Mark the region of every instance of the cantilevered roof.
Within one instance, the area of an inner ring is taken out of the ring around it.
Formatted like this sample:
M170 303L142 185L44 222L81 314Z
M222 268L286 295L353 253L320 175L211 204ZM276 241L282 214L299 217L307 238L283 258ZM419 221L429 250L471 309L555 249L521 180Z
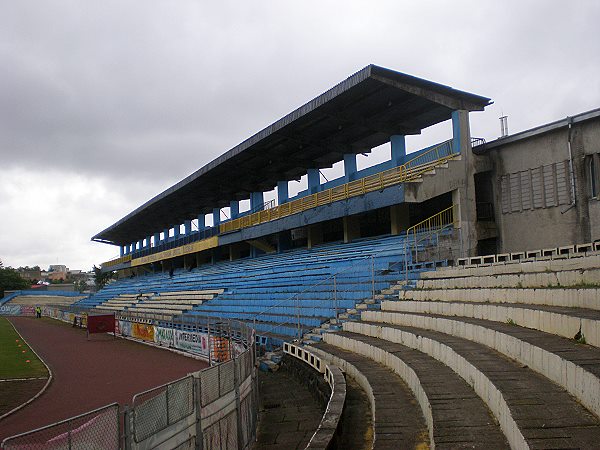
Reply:
M107 243L123 245L139 240L161 230L194 218L200 213L210 212L212 208L228 206L230 201L248 198L250 193L271 190L279 180L291 180L304 175L308 168L326 168L343 159L344 153L362 153L389 141L391 135L419 134L422 129L449 119L453 110L481 111L490 103L490 99L378 66L369 65L332 88L244 141L173 186L158 195L92 238Z

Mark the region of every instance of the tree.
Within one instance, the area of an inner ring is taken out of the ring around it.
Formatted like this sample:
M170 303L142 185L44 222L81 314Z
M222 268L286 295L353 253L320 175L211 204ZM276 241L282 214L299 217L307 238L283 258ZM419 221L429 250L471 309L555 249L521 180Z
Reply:
M81 279L74 281L74 290L80 293L84 292L87 288L87 284L86 284L85 280Z
M114 274L115 273L111 271L102 273L101 268L94 265L93 267L95 284L97 289L98 290L102 289L109 281L113 279Z
M0 298L4 297L4 292L7 290L19 290L28 288L30 284L27 280L23 279L17 271L9 267L4 268L0 260Z

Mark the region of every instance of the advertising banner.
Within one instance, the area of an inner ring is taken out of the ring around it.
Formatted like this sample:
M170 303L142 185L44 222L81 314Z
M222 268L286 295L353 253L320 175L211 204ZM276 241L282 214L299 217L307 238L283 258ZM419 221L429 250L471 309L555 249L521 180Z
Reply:
M156 327L155 326L154 341L162 346L174 346L174 330L170 328Z
M154 326L146 324L133 322L131 325L131 336L140 339L148 341L154 341Z
M119 320L119 328L121 335L126 336L131 336L131 322L123 320Z
M174 337L174 347L192 353L208 356L209 352L208 343L208 334L178 330L175 330Z
M87 325L88 333L115 333L115 323L114 314L108 315L99 315L89 316L87 320Z
M0 306L0 315L11 316L35 316L35 307L28 305L19 305L8 304Z

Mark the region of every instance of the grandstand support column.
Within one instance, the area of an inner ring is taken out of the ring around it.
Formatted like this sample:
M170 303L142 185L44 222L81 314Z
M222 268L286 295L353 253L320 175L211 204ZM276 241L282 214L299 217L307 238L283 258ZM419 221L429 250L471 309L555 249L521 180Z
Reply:
M256 212L264 209L264 193L262 192L252 192L250 198L250 209L252 212Z
M184 221L184 234L187 236L191 234L191 220L188 220Z
M453 203L457 209L457 226L460 230L461 248L461 257L475 256L477 247L476 209L474 173L475 165L475 156L472 151L470 139L469 119L468 111L461 110L452 112L453 138L454 151L460 150L461 156L461 160L464 165L465 180L462 185L452 192L452 197Z
M240 258L240 251L241 249L239 243L233 243L229 245L229 260L232 261Z
M124 246L119 246L120 250L120 257L123 257L124 256L124 252L125 252Z
M151 244L152 236L147 236L146 240L146 244L145 248L148 249L150 249L152 245Z
M278 204L280 205L285 203L288 202L289 198L289 194L288 181L278 181L277 184L277 192Z
M354 216L343 216L343 222L344 242L348 243L356 239L361 237L360 234L360 221L358 217Z
M308 226L308 234L307 232L308 240L307 238L308 244L308 249L312 248L313 246L321 244L323 241L323 235L321 222L316 224Z
M175 240L179 239L180 235L180 224L175 224L173 228L174 232L174 240Z
M220 208L213 208L212 214L213 216L213 227L217 227L220 223Z
M160 233L154 233L154 247L157 247L159 245L160 241Z
M410 224L409 206L408 203L399 204L390 206L391 232L392 235L399 235L403 231L409 228Z
M232 220L238 218L239 216L239 201L235 200L234 201L230 201L230 217Z
M205 230L206 229L205 214L198 214L197 219L198 231L201 232Z
M277 235L277 253L281 253L292 248L292 243L291 234L289 230L284 231L280 232Z
M399 166L405 162L406 154L406 150L405 135L394 135L390 137L391 149L391 160L394 166Z
M344 176L346 182L354 181L356 178L357 169L356 154L353 153L349 154L344 154L343 158L344 164Z
M318 168L310 168L312 169L308 169L307 173L308 183L308 189L310 194L313 194L319 192L320 184L320 173Z
M170 229L166 228L163 230L164 236L163 242L165 243L169 241L169 230Z

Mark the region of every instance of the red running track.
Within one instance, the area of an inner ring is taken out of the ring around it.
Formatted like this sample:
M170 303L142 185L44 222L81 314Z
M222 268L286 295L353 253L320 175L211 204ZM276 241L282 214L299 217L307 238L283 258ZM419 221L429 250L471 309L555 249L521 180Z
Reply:
M119 338L113 339L103 336L95 336L88 342L85 330L74 329L70 325L47 318L41 319L17 317L9 319L21 334L52 370L54 378L46 392L33 402L14 414L0 421L0 442L6 437L59 421L116 401L121 405L130 404L134 394L165 383L206 367L206 363L165 350Z

